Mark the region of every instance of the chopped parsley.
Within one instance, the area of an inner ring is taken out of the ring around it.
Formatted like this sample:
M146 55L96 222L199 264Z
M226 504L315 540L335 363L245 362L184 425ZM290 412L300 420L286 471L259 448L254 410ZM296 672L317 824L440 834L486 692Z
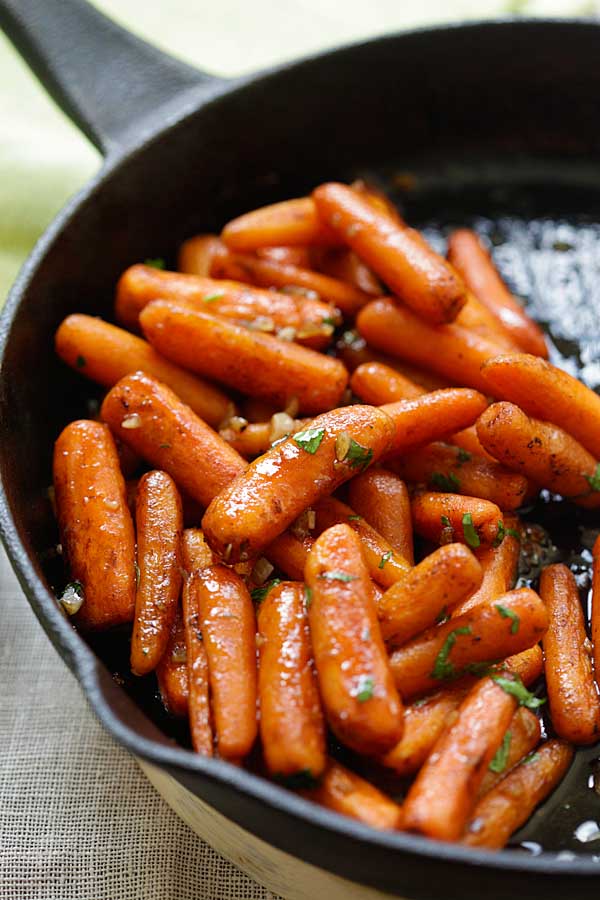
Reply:
M295 434L292 438L296 445L310 454L314 455L319 447L325 435L325 429L317 427L315 428L308 428Z
M373 697L374 693L374 682L372 678L366 677L361 680L361 684L359 692L356 695L356 700L360 703L364 703Z
M167 442L168 443L161 443L159 446L160 449L171 449L171 444Z
M383 554L377 568L383 570L387 561L389 561L393 556L393 552L394 551L390 550Z
M304 591L304 596L305 606L308 610L312 602L313 596L313 591L311 587L305 584Z
M336 570L327 571L319 575L319 578L333 581L350 582L356 580L356 576Z
M204 303L210 303L214 302L219 299L220 299L224 296L224 292L220 291L207 295L202 298Z
M156 269L164 270L166 267L165 260L162 258L147 258L144 262L145 265Z
M370 463L373 457L373 450L370 448L365 448L353 439L351 439L350 444L344 458L345 461L350 463L351 468L357 468L366 469Z
M454 473L449 473L448 475L438 472L432 472L430 479L430 483L439 488L441 491L449 493L455 493L460 491L460 482Z
M528 765L534 762L539 758L539 754L537 751L533 751L525 757L522 761L521 765Z
M458 463L462 464L471 460L472 456L470 452L462 448L458 448L457 455Z
M510 694L516 698L520 705L532 710L536 709L543 705L546 701L545 699L536 697L526 688L521 679L517 676L512 678L504 676L500 674L492 674L491 677L506 693Z
M507 607L503 606L499 604L496 604L496 608L501 616L504 618L508 618L512 620L510 631L512 635L518 633L520 625L520 617L512 610Z
M590 485L592 491L600 491L600 463L598 463L595 470L593 475L591 476L586 475L584 476Z
M263 602L266 597L272 588L281 583L282 579L278 578L275 578L258 587L254 588L251 592L251 597L254 602L259 603Z
M479 548L481 541L473 523L472 513L465 513L462 518L463 532L466 543L473 549Z
M326 317L322 319L322 324L325 325L329 325L335 328L338 324L338 320L336 318L332 317Z
M462 626L450 632L447 636L441 649L437 655L431 677L437 680L442 680L454 678L456 674L455 667L449 659L450 653L456 643L458 636L472 634L471 626Z
M497 533L492 545L495 549L499 546L507 535L513 536L519 543L521 539L519 532L513 528L506 528L502 520L498 520L497 527Z
M354 515L349 515L347 518L348 522L355 521L361 521L363 517L357 514L352 514Z
M511 731L507 731L505 734L501 744L494 756L489 765L489 770L497 774L504 772L508 762L508 758L512 737Z
M441 518L441 523L444 527L448 528L452 528L452 525L450 520L448 516L442 515Z
M82 355L78 355L76 359L76 365L79 369L80 368L84 367L86 364L86 360L84 356Z

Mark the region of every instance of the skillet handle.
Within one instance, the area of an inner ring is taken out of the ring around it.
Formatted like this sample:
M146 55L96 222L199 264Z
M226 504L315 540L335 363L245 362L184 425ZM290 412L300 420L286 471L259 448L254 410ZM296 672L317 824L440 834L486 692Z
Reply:
M125 30L83 0L0 0L0 26L58 105L105 156L116 154L144 135L150 135L171 118L171 114L185 107L188 93L217 93L224 80L204 73L164 53Z

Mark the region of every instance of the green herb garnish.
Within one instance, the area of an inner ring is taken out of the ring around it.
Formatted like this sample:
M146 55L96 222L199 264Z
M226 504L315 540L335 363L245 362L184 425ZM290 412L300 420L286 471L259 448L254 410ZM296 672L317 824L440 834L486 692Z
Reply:
M350 574L335 570L322 573L319 578L328 580L344 582L350 582L356 580L357 576L351 575Z
M470 626L464 626L451 631L447 636L442 647L437 656L433 670L430 677L438 680L442 680L454 678L456 673L455 668L449 659L449 655L457 640L458 636L464 635L468 635L472 633Z
M528 765L534 762L539 758L539 754L537 751L533 751L524 758L521 763L523 765Z
M281 583L282 579L278 578L275 578L258 587L254 588L251 592L251 598L256 603L262 603L272 588Z
M492 674L491 677L506 693L510 694L516 698L520 705L532 710L537 709L547 701L543 698L538 698L527 689L520 678L516 676L512 678L497 674Z
M441 491L449 493L455 493L460 491L460 482L454 473L449 473L448 475L438 472L431 473L430 481L434 486L438 487Z
M322 324L327 325L329 325L335 328L338 324L338 320L336 318L330 317L326 317L322 319Z
M600 463L598 463L595 470L594 474L592 476L584 475L584 476L590 485L592 491L600 491Z
M490 674L492 670L493 662L475 662L467 664L464 668L464 672L478 678L482 678Z
M473 455L468 451L462 448L458 448L457 455L458 462L462 464L471 460Z
M473 549L475 549L479 547L481 543L479 536L474 526L471 513L465 513L462 518L463 532L466 543Z
M497 774L502 773L506 769L512 736L511 732L507 731L504 736L502 743L495 754L489 765L489 770Z
M362 446L353 439L351 439L349 447L344 457L344 461L350 463L351 468L357 468L366 469L370 463L373 457L373 450Z
M306 584L304 588L304 594L305 606L308 610L312 602L313 596L313 591L311 587Z
M452 528L452 525L450 520L448 516L442 515L441 518L441 523L444 527L448 528Z
M171 446L173 446L169 443L161 443L159 446L160 449L171 449Z
M166 267L165 260L162 258L148 258L143 262L146 266L161 270L164 270Z
M355 514L351 515L350 514L347 518L348 522L354 521L358 521L362 520L363 517L359 515Z
M383 554L377 568L383 570L386 563L388 561L393 557L393 552L394 551L390 550Z
M362 678L360 690L356 695L356 700L360 703L365 702L373 697L375 684L371 677Z
M325 428L308 428L295 434L292 438L296 445L310 454L315 454L321 443L325 434Z
M224 292L220 291L207 295L202 298L204 303L210 303L214 302L219 299L220 299L224 296Z
M512 620L510 631L512 635L518 633L520 625L520 617L512 610L506 607L496 603L496 608L501 616L504 618L508 618Z

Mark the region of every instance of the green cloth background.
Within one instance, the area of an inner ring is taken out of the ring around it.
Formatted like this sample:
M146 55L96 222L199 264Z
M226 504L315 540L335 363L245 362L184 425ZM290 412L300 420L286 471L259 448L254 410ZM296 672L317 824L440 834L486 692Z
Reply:
M235 75L335 45L415 25L460 18L481 18L505 14L550 15L590 15L600 4L584 0L382 0L251 0L116 0L97 0L96 5L122 24L184 60L221 75ZM67 198L84 183L99 164L97 153L57 109L2 35L0 39L0 304L4 298L21 265L36 240ZM62 0L45 0L51 4Z

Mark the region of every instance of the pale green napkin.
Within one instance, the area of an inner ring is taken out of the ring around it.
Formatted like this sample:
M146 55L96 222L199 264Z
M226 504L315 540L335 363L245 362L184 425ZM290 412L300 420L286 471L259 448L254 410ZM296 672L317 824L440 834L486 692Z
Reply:
M509 13L535 15L588 15L600 7L600 0L444 0L369 0L368 4L361 0L262 0L220 0L216 3L178 0L97 0L96 5L127 27L182 59L219 74L235 75L342 43L417 25L460 18L482 18ZM68 197L83 184L99 164L98 155L52 103L6 41L0 35L0 120L2 127L0 142L0 304L33 244Z

